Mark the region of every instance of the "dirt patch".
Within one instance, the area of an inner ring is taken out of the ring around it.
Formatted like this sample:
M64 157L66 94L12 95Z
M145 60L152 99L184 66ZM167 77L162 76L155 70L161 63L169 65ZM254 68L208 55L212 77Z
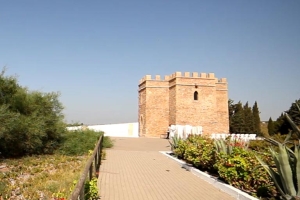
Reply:
M6 166L8 165L0 165L0 172L7 172L11 170Z

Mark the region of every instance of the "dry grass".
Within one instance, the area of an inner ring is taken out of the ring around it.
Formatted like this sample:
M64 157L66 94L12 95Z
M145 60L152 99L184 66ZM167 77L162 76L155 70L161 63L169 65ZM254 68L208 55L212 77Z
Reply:
M73 185L73 181L78 180L87 161L89 155L81 156L46 155L41 156L37 156L25 157L21 159L6 159L0 161L0 198L7 199L14 197L14 199L26 199L30 200L35 199L52 199L54 193L62 192L64 197L68 197L70 195Z

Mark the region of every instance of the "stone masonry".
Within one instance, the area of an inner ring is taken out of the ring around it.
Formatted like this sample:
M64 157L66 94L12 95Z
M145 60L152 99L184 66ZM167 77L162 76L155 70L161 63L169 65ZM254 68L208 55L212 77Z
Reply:
M169 76L165 76L163 80L158 74L152 80L151 75L147 75L140 80L139 87L139 137L160 137L161 134L165 134L170 123L171 124L201 126L203 127L203 134L220 133L229 133L228 100L228 90L226 78L217 79L213 73L199 73L195 72L191 73L187 72L183 74L180 72L175 72Z

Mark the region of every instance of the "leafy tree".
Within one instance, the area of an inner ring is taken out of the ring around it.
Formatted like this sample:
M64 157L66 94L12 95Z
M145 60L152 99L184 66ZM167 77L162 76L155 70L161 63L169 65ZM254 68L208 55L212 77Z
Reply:
M4 76L5 71L4 69L0 75L0 120L1 124L0 133L0 151L3 156L20 156L29 154L50 153L54 151L58 146L62 134L65 130L65 124L62 122L64 117L62 113L63 107L59 100L59 93L44 93L37 91L30 91L26 88L19 85L16 78L11 76Z
M279 133L283 135L286 134L288 134L291 129L292 131L292 128L290 124L287 120L283 113L277 118L277 119L274 126L275 132L275 133ZM298 126L300 125L300 114L296 104L296 102L299 106L300 102L300 99L298 100L290 106L289 110L285 111L290 117L294 123Z
M259 114L260 114L257 102L255 100L255 102L252 109L253 115L253 132L259 134L261 133L261 126L260 122L261 123Z
M11 76L5 77L5 69L3 69L0 75L0 105L6 104L10 104L9 103L14 95L16 94L20 86L19 86L17 82L16 77Z
M275 130L274 123L271 117L270 116L268 123L268 132L270 136L276 134Z

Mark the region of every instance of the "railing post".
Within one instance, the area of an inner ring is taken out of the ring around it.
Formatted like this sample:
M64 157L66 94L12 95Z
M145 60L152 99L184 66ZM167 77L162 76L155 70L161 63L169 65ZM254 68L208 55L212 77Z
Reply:
M98 154L99 158L98 156L99 160L98 161L98 165L102 164L101 163L102 155L102 149L101 151L102 147L102 143L99 144L101 144L98 149Z
M84 200L84 194L85 196L84 189L84 185L81 189L79 196L79 200Z
M98 146L99 156L99 167L101 165L102 153L102 146L104 138L104 137L105 136L101 137L101 141L99 147Z
M98 158L97 157L97 153L95 156L94 162L95 174L96 174L98 170L98 166L97 162Z
M93 163L92 163L89 170L89 181L91 181L93 176Z
M99 157L99 152L97 148L97 151L95 159L96 164L98 165Z
M94 171L95 170L96 177L98 178L98 173L97 173L100 167L101 163L102 146L103 138L103 134L99 139L96 146L95 147L92 155L89 159L83 173L80 178L73 191L70 197L70 200L84 200L85 193L84 188L85 190L85 183L87 179L87 177L90 182L92 180ZM95 166L92 165L94 164Z

